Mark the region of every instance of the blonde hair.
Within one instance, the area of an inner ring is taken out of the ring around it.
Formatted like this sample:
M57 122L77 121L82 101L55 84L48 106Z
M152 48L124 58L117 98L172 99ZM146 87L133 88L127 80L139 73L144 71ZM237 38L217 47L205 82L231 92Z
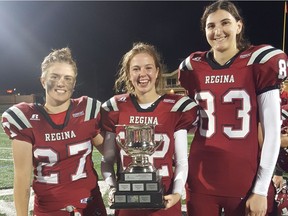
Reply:
M66 47L66 48L52 50L52 51L49 55L45 57L41 65L41 68L42 72L41 77L44 77L49 67L55 63L66 63L72 66L72 67L76 77L77 75L77 69L76 62L73 60L70 48Z
M122 58L120 62L121 67L116 76L117 77L115 82L114 89L117 93L134 93L135 89L130 80L129 79L130 76L129 71L131 59L136 55L140 53L146 53L150 55L154 60L155 65L159 70L155 85L156 89L157 92L160 86L161 88L162 80L162 76L164 68L164 66L162 63L160 54L158 52L154 46L146 43L140 42L136 42L138 43L134 43L132 49L127 52Z

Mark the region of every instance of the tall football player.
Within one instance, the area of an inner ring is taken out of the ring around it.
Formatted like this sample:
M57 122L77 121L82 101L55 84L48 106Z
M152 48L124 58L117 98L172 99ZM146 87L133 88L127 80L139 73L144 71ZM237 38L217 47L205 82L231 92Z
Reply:
M188 173L187 144L187 131L197 119L197 106L189 97L176 95L160 94L157 90L163 69L160 57L154 46L143 43L136 43L131 50L124 55L121 63L122 68L119 72L115 85L116 90L124 91L128 93L114 96L102 105L103 109L102 122L106 132L104 147L104 159L102 163L102 173L106 182L111 186L111 192L116 185L115 172L113 168L116 157L118 166L120 171L124 169L129 164L128 157L123 150L121 152L115 143L115 138L121 131L121 127L116 127L116 125L133 124L145 124L147 119L152 120L155 125L155 134L162 134L164 138L164 142L149 159L159 171L162 178L165 189L164 195L166 209L156 210L116 210L116 215L127 216L168 215L181 216L181 206L180 199L183 192Z
M274 198L271 180L280 147L280 108L279 85L287 76L287 57L284 52L269 45L252 46L244 39L244 23L234 3L227 1L217 1L208 6L205 10L201 19L202 29L205 33L207 41L211 47L210 51L202 52L194 52L179 65L179 79L183 87L189 92L189 96L197 100L202 109L200 113L200 124L199 129L196 133L190 150L189 161L189 168L187 184L187 207L189 215L201 215L218 216L223 208L226 216L235 216L252 215L263 216L272 211ZM260 149L257 136L258 132L257 126L259 121L263 130L264 138L262 149Z
M77 69L76 64L72 58L70 48L62 48L64 49L54 50L46 57L42 63L42 67L41 84L45 90L46 98L44 105L36 104L21 103L13 106L3 113L2 120L2 125L7 135L12 139L12 143L14 163L14 198L17 214L17 216L27 216L30 190L31 174L33 168L34 173L32 186L35 193L34 212L34 216L60 216L83 215L87 216L96 215L106 215L106 211L97 182L98 178L97 174L94 168L91 156L94 145L99 148L103 142L99 127L101 102L85 96L75 99L71 99L77 76Z

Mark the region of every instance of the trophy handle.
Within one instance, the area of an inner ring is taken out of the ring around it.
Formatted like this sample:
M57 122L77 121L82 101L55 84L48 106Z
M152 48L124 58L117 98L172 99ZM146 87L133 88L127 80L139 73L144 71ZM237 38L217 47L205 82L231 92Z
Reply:
M157 143L155 150L156 151L159 146L164 142L164 137L162 133L160 136L160 139Z

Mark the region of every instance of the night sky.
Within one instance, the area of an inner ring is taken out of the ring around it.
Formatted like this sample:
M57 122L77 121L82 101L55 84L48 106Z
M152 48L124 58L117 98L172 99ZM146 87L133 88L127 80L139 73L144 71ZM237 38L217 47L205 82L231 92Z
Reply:
M113 95L113 86L120 59L132 46L133 42L141 41L151 43L156 46L162 55L169 72L173 71L178 68L179 63L192 52L199 50L205 50L209 49L206 39L200 30L200 18L206 5L211 2L189 1L85 1L16 1L0 1L0 94L4 94L4 90L15 88L23 94L39 94L43 93L39 80L41 71L40 66L43 59L52 49L61 48L67 46L71 48L73 56L77 62L79 74L74 96L87 95L104 101ZM283 22L283 14L284 2L238 1L237 3L242 10L246 25L246 33L252 44L270 44L282 50ZM285 51L287 52L287 38Z

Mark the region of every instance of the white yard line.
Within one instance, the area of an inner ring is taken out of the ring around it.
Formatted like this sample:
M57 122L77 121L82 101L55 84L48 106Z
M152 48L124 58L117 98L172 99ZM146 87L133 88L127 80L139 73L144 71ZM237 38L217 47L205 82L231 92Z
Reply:
M0 197L3 196L12 195L13 193L13 189L3 189L5 190L0 190Z
M13 161L13 159L0 159L0 161Z

